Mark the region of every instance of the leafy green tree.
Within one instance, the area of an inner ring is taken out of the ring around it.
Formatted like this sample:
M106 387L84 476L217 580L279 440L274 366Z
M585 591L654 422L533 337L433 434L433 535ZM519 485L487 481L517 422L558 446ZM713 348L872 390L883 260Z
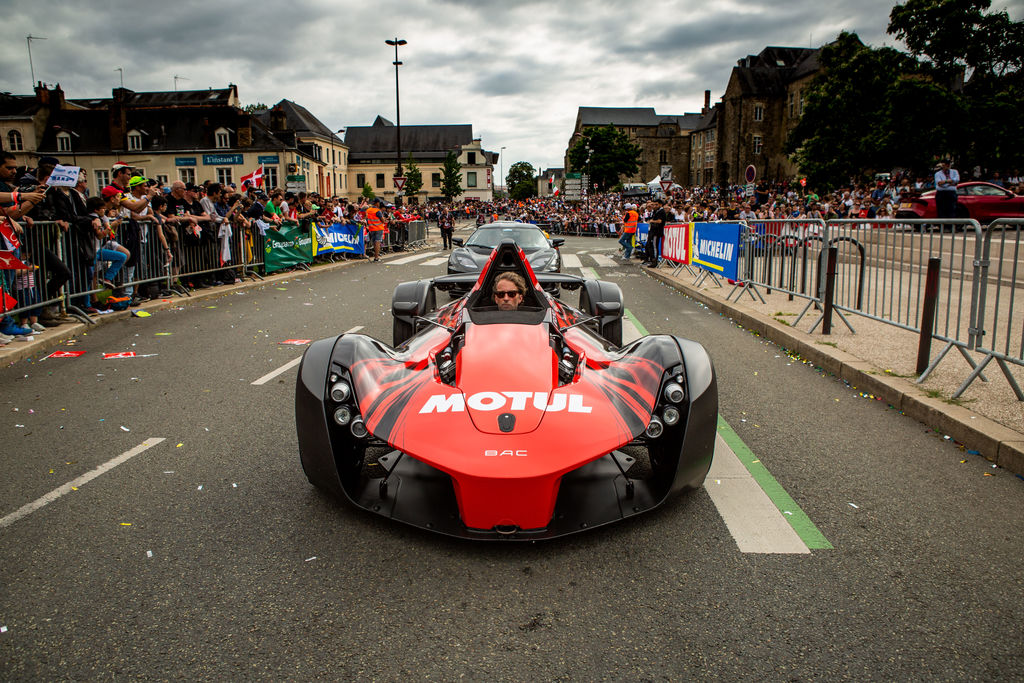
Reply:
M520 161L513 164L509 169L506 179L507 186L509 189L509 197L512 199L525 199L536 195L536 185L535 168L528 162Z
M375 194L370 184L366 183L363 187L361 192L362 196L366 198L371 200L375 198Z
M251 114L259 111L263 111L269 109L269 108L265 103L259 102L258 103L250 104L243 107L242 111L246 113Z
M403 190L404 194L408 197L416 197L423 186L422 172L414 161L411 151L406 164L405 175L406 179Z
M588 128L584 130L569 151L568 157L570 165L574 170L589 174L592 183L596 183L599 191L606 191L618 184L621 176L630 177L639 171L638 160L642 151L640 147L630 142L627 134L611 125L602 127Z
M464 192L461 186L461 171L462 165L458 162L455 153L450 150L446 156L442 171L442 194L450 201Z

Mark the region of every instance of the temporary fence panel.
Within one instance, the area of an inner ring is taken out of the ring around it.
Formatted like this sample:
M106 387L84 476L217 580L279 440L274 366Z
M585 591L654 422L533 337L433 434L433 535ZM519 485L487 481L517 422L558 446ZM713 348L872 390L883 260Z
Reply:
M43 308L59 303L61 299L61 289L72 275L64 261L63 254L67 248L67 236L56 224L48 222L37 222L31 227L26 227L20 235L11 229L18 246L11 251L5 248L14 244L0 244L3 257L0 261L0 283L3 291L0 295L0 312L6 315L36 316L41 314Z
M1024 219L996 219L985 229L980 256L977 260L978 271L973 298L976 302L977 322L974 348L985 356L953 396L958 398L982 372L994 358L1018 398L1024 402L1024 394L1010 364L1018 366L1018 376L1024 363L1024 268L1020 265L1024 254Z

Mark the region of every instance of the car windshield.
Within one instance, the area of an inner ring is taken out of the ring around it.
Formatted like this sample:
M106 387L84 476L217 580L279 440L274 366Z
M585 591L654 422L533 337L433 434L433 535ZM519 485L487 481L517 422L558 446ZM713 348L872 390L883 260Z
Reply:
M549 243L540 230L535 227L506 227L482 228L475 231L467 241L465 245L494 249L502 239L511 238L523 249L549 247Z

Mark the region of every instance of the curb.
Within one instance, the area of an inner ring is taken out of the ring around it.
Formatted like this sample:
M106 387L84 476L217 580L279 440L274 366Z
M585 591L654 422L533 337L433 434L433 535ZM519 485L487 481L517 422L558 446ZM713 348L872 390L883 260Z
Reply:
M904 378L891 375L873 365L844 351L815 343L811 335L780 323L738 303L724 301L710 296L667 274L651 269L643 269L647 275L703 304L715 312L725 314L744 327L781 346L797 352L803 358L833 375L881 399L902 413L930 427L967 448L978 452L989 461L1018 475L1024 475L1024 435L997 422L963 407L927 396L916 384Z

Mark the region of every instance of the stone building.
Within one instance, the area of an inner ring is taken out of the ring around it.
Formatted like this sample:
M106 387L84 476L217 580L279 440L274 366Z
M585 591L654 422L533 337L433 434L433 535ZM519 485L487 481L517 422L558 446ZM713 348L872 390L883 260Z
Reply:
M699 186L712 184L718 181L717 175L718 139L719 113L722 107L721 102L711 106L710 99L710 91L705 91L705 102L701 112L701 117L689 138L691 147L689 180L691 185Z
M422 175L423 187L417 195L407 199L422 204L429 200L442 199L442 182L444 161L449 151L454 152L461 166L461 185L464 193L457 199L491 201L494 187L493 167L497 159L497 153L484 150L480 138L474 138L471 124L446 124L442 125L402 125L401 130L401 158L403 170L411 154ZM365 185L369 184L375 195L393 203L396 198L396 190L393 181L396 169L397 130L395 124L378 115L372 125L360 127L351 126L346 129L345 142L349 150L348 183L350 196L358 196Z
M718 113L717 169L715 181L725 183L742 183L747 165L755 166L758 181L787 181L793 179L799 171L785 153L785 144L790 132L797 124L803 112L805 90L819 69L819 48L767 47L761 53L740 59L732 70Z
M638 172L629 178L620 178L623 183L647 183L661 174L663 167L671 167L673 180L681 185L689 185L690 159L690 146L689 135L699 122L701 114L689 113L681 115L658 115L653 108L625 108L579 107L573 132L565 153L565 169L569 171L586 172L585 168L572 168L568 158L570 150L585 129L610 125L625 132L631 141L641 148Z
M90 190L97 192L110 181L110 168L117 162L125 162L137 168L140 174L168 183L176 180L198 183L208 180L224 184L235 183L262 164L266 188L283 187L287 169L310 168L322 164L298 146L294 131L273 131L255 116L241 109L236 85L221 89L162 92L138 92L115 87L110 98L66 100L59 86L42 96L37 88L37 98L46 106L46 121L36 123L35 157L52 154L65 164L80 166L87 171Z

